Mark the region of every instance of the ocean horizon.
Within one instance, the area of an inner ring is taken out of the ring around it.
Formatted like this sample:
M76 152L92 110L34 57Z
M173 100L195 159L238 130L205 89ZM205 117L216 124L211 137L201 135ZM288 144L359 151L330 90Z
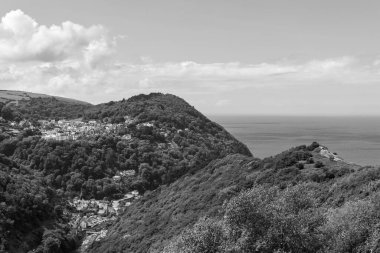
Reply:
M255 157L261 158L270 157L290 148L301 145L310 145L314 140L327 147L331 152L335 152L346 161L361 165L380 165L380 117L348 116L343 117L305 116L251 116L241 115L237 116L225 115L209 115L208 117L225 128L229 132L246 145Z

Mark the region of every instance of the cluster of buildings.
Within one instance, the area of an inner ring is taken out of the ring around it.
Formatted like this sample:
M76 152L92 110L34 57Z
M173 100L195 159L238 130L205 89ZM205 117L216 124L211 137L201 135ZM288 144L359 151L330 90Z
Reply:
M86 122L80 119L74 120L38 120L38 125L33 125L29 120L23 120L19 122L7 121L0 117L0 130L7 133L11 136L16 136L20 134L22 130L31 129L38 129L41 133L43 139L62 141L73 140L88 139L94 136L114 134L121 135L121 141L129 141L132 139L132 135L127 130L128 125L135 123L135 120L129 116L124 116L125 122L117 124L105 123L99 121L93 120ZM143 122L136 125L137 130L145 127L154 127L154 122ZM160 134L166 137L172 132L168 129L160 129Z
M84 233L84 237L80 248L80 252L84 252L88 246L106 236L109 227L116 218L124 212L126 208L130 206L133 202L141 197L138 191L134 190L125 194L123 198L115 200L96 200L94 199L86 200L75 197L72 201L68 202L73 209L70 213L71 217L70 226L78 232ZM135 176L135 170L126 170L118 172L113 178L114 181L118 181L125 177Z
M93 242L98 241L99 241L107 235L108 230L106 229L101 229L101 230L96 232L88 233L86 237L82 242L81 246L79 250L79 252L86 252L87 249Z
M26 125L25 124L26 121L21 121L20 123L12 122L14 121L9 122L4 119L1 116L0 118L0 131L1 133L5 133L12 137L15 137L21 133L21 129L24 129L29 127L29 124L28 126ZM31 126L30 126L32 130L35 127Z
M123 171L119 171L114 177L113 175L113 179L116 183L117 182L121 181L122 178L127 177L135 176L136 172L135 170L125 170ZM135 192L134 190L133 192Z
M125 124L115 124L98 122L93 120L86 122L79 120L60 120L56 122L55 120L40 120L42 138L46 139L63 140L76 140L82 138L90 137L94 135L100 135L115 134L119 132L120 130L125 129ZM130 134L122 137L125 138L130 138Z
M105 217L114 216L118 215L124 211L126 207L130 206L132 202L140 197L138 191L135 190L124 195L124 197L118 200L107 201L105 200L97 200L93 199L87 200L79 199L78 197L74 198L70 204L77 212L83 214L84 217L88 216L89 217L93 215L100 217Z
M338 155L331 152L325 147L324 146L320 146L318 149L318 151L320 154L321 155L327 158L328 158L333 161L343 161Z
M81 231L85 233L85 237L81 246L85 248L94 240L98 240L106 235L108 226L134 201L141 197L137 190L127 193L122 199L109 201L103 200L97 200L93 199L87 200L80 199L76 197L69 204L75 211L71 213L71 217L70 225L78 231Z

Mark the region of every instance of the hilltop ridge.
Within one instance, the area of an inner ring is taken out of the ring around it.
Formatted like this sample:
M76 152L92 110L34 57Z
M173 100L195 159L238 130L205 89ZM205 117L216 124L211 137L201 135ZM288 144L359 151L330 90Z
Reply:
M6 104L10 102L16 102L22 100L29 100L32 98L49 98L53 97L61 101L77 104L85 104L89 105L90 103L74 99L57 96L53 96L44 94L35 93L23 91L9 90L0 90L0 102Z

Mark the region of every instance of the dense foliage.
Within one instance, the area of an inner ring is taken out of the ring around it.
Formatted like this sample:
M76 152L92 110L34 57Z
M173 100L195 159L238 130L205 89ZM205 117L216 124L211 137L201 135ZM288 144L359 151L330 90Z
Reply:
M232 199L225 205L223 218L214 220L212 225L208 220L200 220L192 229L186 230L163 250L166 252L262 252L316 252L323 247L325 233L319 228L323 224L325 218L319 210L312 191L308 190L314 185L302 184L281 191L276 187L271 187L267 188L262 186L255 187L238 195ZM197 234L198 227L203 227L202 232ZM210 237L215 239L210 240Z
M70 101L61 100L54 97L45 97L43 98L40 97L36 98L31 98L28 100L20 100L17 106L6 107L11 111L12 115L12 119L17 120L26 119L34 121L44 119L70 119L79 118L83 116L85 110L91 108L93 105L80 102Z
M55 201L61 201L63 205L73 197L103 199L119 199L127 192L135 189L142 193L173 182L186 173L194 173L205 166L214 159L235 153L251 156L249 150L218 125L210 121L181 99L171 95L153 94L134 97L130 99L96 106L70 103L52 98L35 98L20 101L18 106L6 107L10 112L13 120L28 119L34 121L38 119L46 119L75 118L84 115L85 119L95 119L99 122L119 122L129 118L133 121L117 132L110 134L97 134L75 141L64 141L46 140L36 133L23 131L17 136L1 135L0 144L0 153L8 160L22 168L26 168L29 174L17 173L23 176L17 177L13 175L4 179L7 184L2 192L6 198L11 195L13 205L5 201L5 206L17 206L16 202L28 198L21 194L35 194L25 204L26 210L20 209L23 205L3 212L4 226L8 235L2 239L3 248L9 250L12 244L17 244L18 238L29 237L28 231L8 229L13 221L10 217L17 217L24 220L25 214L30 215L30 226L25 228L39 232L22 249L33 248L40 244L42 248L51 248L53 252L64 249L69 232L66 227L62 227L61 216L56 211L62 208L55 208ZM135 175L116 180L114 176L120 172L135 170ZM8 175L13 165L8 168L1 168L0 172ZM47 232L43 229L45 222L52 223ZM10 185L23 185L12 191ZM128 140L121 138L126 134L131 135ZM17 222L14 227L23 227ZM11 184L7 183L10 179L15 181Z
M380 195L376 194L365 199L345 203L342 207L334 208L326 208L316 201L315 191L320 185L301 184L294 186L290 186L281 191L276 187L268 187L258 186L240 194L229 201L224 207L224 216L219 219L201 219L192 227L183 231L181 235L173 239L162 251L166 253L183 252L325 252L376 252L380 250L379 238L380 210L379 206Z
M49 186L59 189L71 196L78 195L87 198L117 197L129 190L136 189L141 192L154 189L160 185L170 183L189 171L193 172L205 166L215 158L222 157L230 153L239 153L250 155L249 150L219 126L206 118L179 98L169 95L154 94L154 96L142 96L143 103L138 96L126 101L111 104L111 111L121 111L112 107L127 105L128 110L119 115L133 114L137 121L127 127L118 134L105 136L101 135L93 136L89 139L74 142L68 141L54 141L44 140L38 137L19 138L18 141L12 140L12 146L9 146L9 140L4 140L0 145L0 150L17 160L35 170L42 172ZM130 179L122 184L113 182L112 178L118 171L135 170L138 177ZM155 123L150 126L136 127L137 123L148 120ZM130 133L133 138L129 141L123 141L120 136L124 133ZM103 111L108 113L109 107L103 104ZM154 110L163 106L167 109Z
M64 203L52 188L47 185L43 177L27 167L18 164L0 153L0 252L26 252L31 248L36 248L42 240L43 243L52 240L53 232L62 234L61 239L54 245L41 245L36 252L61 252L61 250L71 250L75 248L75 239L68 234L69 230L67 223L62 211Z
M212 162L205 168L192 175L188 175L179 179L169 186L164 186L145 195L141 200L130 207L119 221L109 231L107 240L96 244L88 252L100 252L104 251L115 252L145 252L162 249L163 243L172 237L179 234L182 229L189 225L193 224L202 216L211 216L218 215L220 206L222 206L224 201L235 195L244 186L245 178L250 168L248 165L252 160L246 156L238 155L230 155L220 160L217 160Z
M93 245L90 252L275 252L371 252L376 252L378 243L379 210L377 204L380 199L377 194L380 184L380 168L362 167L341 162L336 162L322 156L314 149L320 145L314 142L311 146L302 146L291 149L276 156L261 160L238 156L230 156L213 162L192 176L184 177L167 187L162 187L148 195L126 212L121 220L111 229L104 240ZM315 163L311 163L311 158L324 166L315 168Z
M107 103L94 106L87 110L84 118L89 119L108 120L112 122L117 122L124 121L124 116L128 115L133 118L137 118L138 122L157 121L163 124L180 129L187 128L199 128L209 133L217 133L221 128L221 127L212 122L182 99L176 96L170 94L152 93L148 95L143 94L131 97L131 98L117 102L112 101Z

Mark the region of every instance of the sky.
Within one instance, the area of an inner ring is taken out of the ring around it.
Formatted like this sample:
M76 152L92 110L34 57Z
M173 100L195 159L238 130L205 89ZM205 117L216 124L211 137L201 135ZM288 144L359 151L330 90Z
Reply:
M1 0L0 11L0 89L21 90L68 97L86 101L96 104L126 98L140 93L161 92L179 95L205 114L303 115L323 115L327 116L372 115L380 116L380 67L380 1L374 0L202 0L37 0Z

